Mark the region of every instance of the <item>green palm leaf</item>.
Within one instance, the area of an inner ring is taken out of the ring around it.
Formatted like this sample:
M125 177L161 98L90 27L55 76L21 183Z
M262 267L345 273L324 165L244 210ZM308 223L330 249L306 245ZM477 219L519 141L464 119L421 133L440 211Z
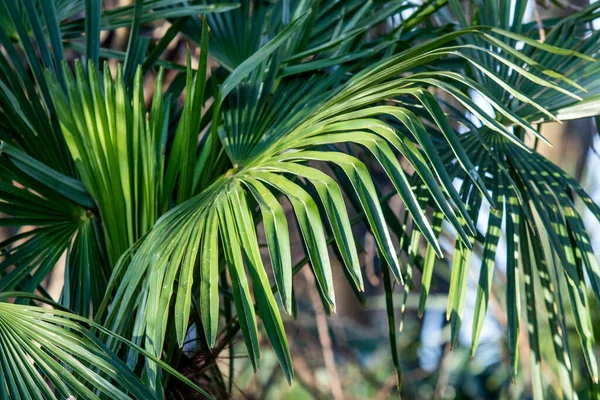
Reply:
M14 304L0 303L0 392L3 397L61 397L162 398L173 385L162 372L180 364L188 340L197 341L216 384L225 387L215 358L228 345L232 357L235 334L240 330L252 367L260 366L260 330L264 331L289 383L295 375L280 309L295 314L293 275L308 262L327 313L337 308L331 256L339 256L351 287L364 303L364 285L353 226L362 222L374 237L382 267L393 362L400 382L400 359L397 351L393 294L396 281L405 289L402 316L420 268L419 314L423 314L432 284L444 219L457 231L447 308L452 344L456 344L463 319L473 244L482 242L483 252L474 316L472 355L476 351L491 292L498 287L494 266L502 226L507 233L506 305L510 371L514 379L519 369L519 329L527 325L536 399L543 395L540 366L546 352L539 343L544 318L536 311L536 299L545 303L564 396L576 391L565 320L572 318L592 381L599 378L587 291L600 302L600 268L574 202L576 195L600 219L600 209L575 181L524 143L526 132L545 141L532 124L561 116L568 118L596 114L598 35L585 25L598 14L595 5L566 19L545 21L547 41L537 41L537 25L524 23L525 1L476 1L473 15L464 16L457 0L448 2L459 24L413 29L446 4L445 0L429 0L398 24L395 17L413 6L410 2L369 1L183 2L176 0L143 1L106 11L98 1L12 2L0 1L0 141L0 206L2 226L34 227L1 243L0 291L27 291ZM78 315L23 305L49 297L41 284L64 252L66 256L65 284L59 302ZM200 56L196 72L188 49L186 67L159 58L179 31L199 44ZM145 104L144 79L158 65L186 71L163 91L164 69L157 70L152 104ZM99 32L131 26L127 52L104 48ZM149 23L165 18L173 24L155 46L141 32ZM297 224L306 257L293 267L289 225ZM379 166L394 190L382 197L372 166ZM81 51L88 63L75 62L72 73L63 49ZM485 201L491 205L484 234L476 228ZM388 201L398 194L405 212L397 216ZM124 61L113 74L102 57ZM474 98L474 92L491 105L493 116ZM209 56L220 64L211 72ZM185 92L183 108L176 101ZM375 34L379 23L386 33Z
M85 319L63 311L5 303L0 303L0 331L2 354L0 361L2 372L0 376L0 392L4 398L65 398L69 397L129 399L131 395L137 398L150 398L152 394L141 380L89 330L81 325L86 323ZM174 371L161 362L161 366L173 373ZM175 373L176 376L185 380L181 375Z

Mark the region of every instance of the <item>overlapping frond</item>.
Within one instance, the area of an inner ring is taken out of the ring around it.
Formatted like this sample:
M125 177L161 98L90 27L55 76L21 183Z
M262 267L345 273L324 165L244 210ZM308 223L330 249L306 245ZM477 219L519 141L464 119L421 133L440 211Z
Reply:
M479 63L488 67L494 65L500 56L510 61L512 65L505 65L495 71L493 76L482 75L479 71L473 70L473 77L496 97L507 103L512 101L511 110L519 116L531 122L540 122L553 118L542 110L555 114L561 120L581 118L597 115L600 110L598 105L600 66L595 61L598 57L600 46L598 32L593 29L591 21L598 17L600 7L596 4L591 5L564 18L543 20L541 27L536 21L527 21L525 16L527 1L518 1L514 6L515 14L511 17L504 11L512 7L511 3L503 0L476 2L469 20L458 18L463 28L476 24L497 28L529 38L525 41L516 37L505 37L494 35L493 41L483 46L489 51L468 53ZM560 90L543 89L539 87L539 83L513 71L525 65L529 66L529 73L541 79L551 81ZM541 109L530 103L515 102L512 94L504 91L501 82L518 89L519 93L533 100ZM543 45L558 46L564 50L556 52L540 51L540 29L544 31ZM463 11L457 1L453 0L449 2L455 16L462 17ZM463 37L458 42L481 46L482 42L475 37ZM564 57L574 52L580 53L580 57ZM479 12L479 10L491 10L491 12ZM513 124L507 120L505 124Z
M506 233L506 271L505 296L507 304L509 349L511 354L511 372L515 377L519 364L519 339L520 320L526 317L528 322L529 345L535 359L533 365L534 381L539 373L541 355L539 347L540 331L547 326L552 330L555 355L560 364L560 376L565 393L571 392L574 385L570 353L566 350L565 321L568 315L572 315L581 341L582 349L590 375L595 382L598 378L597 360L593 350L594 336L588 304L588 293L598 300L598 265L582 220L573 203L578 196L596 217L600 216L598 207L573 178L536 152L519 146L488 131L481 135L464 134L460 139L470 155L488 160L478 164L486 179L489 192L496 200L496 208L489 210L487 227L482 240L483 252L474 316L472 354L477 348L489 300L494 290L495 262L501 231ZM452 272L451 296L459 296L466 289L466 281L459 281L461 268L465 256L458 241ZM460 310L449 304L449 318L453 321L452 328L453 336L457 334L461 319ZM453 178L461 180L461 192L473 191L465 173L455 169ZM546 322L538 311L535 298L537 293L543 293L547 316ZM471 208L476 211L471 217L477 220L480 208ZM591 289L584 283L587 276L591 284ZM526 307L526 311L520 310L522 302ZM524 278L524 286L518 282Z
M553 111L562 119L578 118L597 114L595 102L598 41L587 23L595 18L597 6L592 6L565 19L544 21L546 38L542 45L537 40L540 27L535 23L524 23L525 2L516 2L514 17L509 17L504 11L511 5L504 1L477 3L467 23L457 2L451 1L452 10L465 29L474 23L497 27L491 30L486 44L476 35L458 37L457 42L466 46L463 51L472 59L465 62L468 73L466 78L436 71L415 74L448 94L478 122L461 120L467 131L458 139L486 182L486 188L496 203L487 216L487 231L478 233L483 250L474 315L472 355L477 347L489 299L494 290L495 260L501 231L506 233L506 281L504 285L508 319L507 324L511 374L515 377L519 364L519 332L522 318L527 322L535 396L543 396L540 374L542 354L540 350L540 333L547 325L552 331L554 355L560 364L558 370L564 396L569 396L575 385L571 356L566 335L566 320L572 317L581 341L581 349L592 380L598 381L597 360L593 350L594 339L588 302L588 293L598 299L597 263L581 218L573 204L578 196L597 218L597 207L576 181L535 151L522 144L526 132L544 140L532 128L530 123L554 119ZM469 253L457 242L454 255L447 317L452 321L452 336L456 339L462 318L461 298L466 288L464 266L469 264ZM453 180L460 179L465 202L472 201L472 182L458 166L459 159L452 155L443 161ZM485 96L502 99L507 108L499 111L492 103L493 117L479 108L472 98L473 89ZM421 309L429 286L429 269L423 267ZM547 319L537 310L536 296L543 292ZM450 82L460 88L459 92L445 86ZM476 205L472 219L477 220L480 209ZM495 68L494 74L487 73L473 61L486 69ZM481 122L492 118L496 121L481 127ZM463 112L449 107L452 114ZM448 145L441 148L450 154ZM493 12L478 12L484 8ZM523 302L527 311L520 309Z
M56 172L7 143L3 142L0 146L2 178L1 187L1 210L5 214L1 221L2 226L20 229L18 233L0 243L3 258L1 263L0 286L2 291L20 290L27 292L43 290L40 285L52 271L61 257L67 253L65 280L69 281L63 292L62 303L85 316L101 304L111 270L101 247L100 222L94 212L94 202L80 182Z
M117 57L125 61L125 85L130 88L137 65L142 63L148 50L149 40L139 34L139 28L142 24L167 18L198 18L199 14L228 11L237 8L236 4L186 6L178 0L156 1L136 1L139 6L138 17L134 18L135 6L125 6L112 10L103 10L101 0L51 1L27 0L20 2L4 0L0 4L0 17L3 21L0 33L0 44L4 51L0 53L0 107L5 117L0 122L0 139L23 148L28 154L61 173L73 177L76 172L60 130L44 70L51 70L63 88L65 84L62 64L65 59L65 48L71 48L83 54L97 66L101 57ZM127 52L115 54L100 47L100 34L101 30L111 30L120 26L130 26L137 27L132 33ZM170 42L155 45L150 56L155 63ZM151 67L153 63L144 63L144 73ZM85 10L85 17L72 18L80 14Z

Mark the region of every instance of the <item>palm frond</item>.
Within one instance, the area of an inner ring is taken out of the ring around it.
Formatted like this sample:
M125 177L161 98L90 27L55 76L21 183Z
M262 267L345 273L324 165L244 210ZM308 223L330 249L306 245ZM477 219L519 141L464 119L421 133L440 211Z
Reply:
M306 162L327 163L341 169L348 179L384 259L398 282L403 282L404 275L369 171L359 159L338 150L324 151L320 147L350 142L363 146L374 154L405 202L418 227L438 254L436 236L392 149L409 156L418 171L427 178L423 183L465 238L458 248L465 253L461 271L467 271L468 253L473 241L474 223L482 199L476 193L492 199L475 165L482 164L482 154L469 156L435 98L424 89L433 82L415 77L397 78L399 74L418 67L429 60L460 53L461 47L439 48L462 34L485 35L473 29L432 40L356 74L337 90L330 89L338 74L315 79L315 85L287 101L294 118L273 120L269 111L270 101L276 102L290 90L284 81L272 87L281 57L292 45L286 40L295 27L293 22L262 49L232 72L223 85L216 104L222 106L224 124L209 133L219 135L229 169L196 195L165 214L148 234L133 257L114 298L113 307L107 317L108 327L123 334L131 329L129 314L149 315L144 327L148 349L159 355L169 326L166 313L155 318L155 311L168 309L172 296L182 305L190 295L189 288L193 265L200 259L201 283L203 324L208 344L214 343L217 326L219 299L216 283L218 272L227 267L240 325L253 366L258 367L257 327L244 265L250 269L258 313L265 324L268 336L288 377L293 376L278 309L269 294L270 290L263 263L256 253L257 234L248 228L254 225L251 208L259 205L269 237L287 229L276 197L285 196L292 205L321 297L331 310L336 310L324 222L328 221L349 276L357 287L361 286L348 217L337 183ZM464 173L470 185L462 197L455 190L427 130L413 112L403 107L377 107L377 103L397 96L413 97L433 121L457 162L453 174ZM285 307L289 312L291 293L288 246L283 235L283 246L270 241L269 249L276 279ZM464 298L464 272L456 284L456 299L452 307L459 320ZM402 131L374 117L390 115L402 125ZM178 339L183 340L186 313L178 314ZM314 197L300 185L303 181L315 188ZM140 301L140 289L148 286L147 301ZM521 142L501 127L506 136L523 147ZM186 275L185 285L178 285L177 275ZM500 129L492 121L484 119L484 125ZM301 107L310 96L314 107ZM263 96L273 89L272 101ZM220 238L223 255L219 251L216 235ZM417 149L410 133L422 147ZM318 204L322 205L325 215L320 215ZM507 110L497 102L496 107Z
M592 379L597 380L597 361L592 349L593 337L587 301L588 290L583 282L583 277L588 276L592 285L593 297L598 298L597 293L598 266L580 216L574 207L574 195L580 197L596 217L600 216L598 208L576 181L536 152L499 138L493 132L489 131L479 137L464 134L461 138L463 142L471 141L480 143L469 150L469 154L487 154L492 161L482 167L495 183L489 188L498 200L497 204L505 204L502 208L490 211L488 230L486 236L474 324L472 354L476 349L493 281L495 254L491 252L491 246L496 246L502 222L505 226L507 238L506 259L509 348L511 352L511 370L514 377L518 364L518 341L520 296L525 296L527 307L531 307L532 277L539 276L546 295L551 324L557 325L557 319L564 319L565 301L558 292L563 286L567 289L571 311L582 343L582 348ZM570 368L563 345L555 343L556 355L565 369L560 372L562 381L570 375L571 387L573 377L569 373ZM525 292L518 282L521 275L517 255L527 253L533 254L523 259L525 278ZM532 351L539 357L536 341L531 339ZM546 244L541 243L540 232L546 232L548 240ZM457 173L456 178L465 179L464 173ZM530 320L535 316L528 310ZM518 227L524 223L528 229ZM549 265L553 266L554 271L550 272ZM529 324L538 324L536 320Z
M452 344L456 344L463 319L473 244L483 243L471 354L476 352L491 294L497 287L494 267L501 230L507 234L505 295L511 376L519 372L520 329L527 325L535 395L542 395L540 332L549 323L564 396L576 391L565 323L567 316L574 320L590 375L597 383L598 371L585 277L599 302L600 270L582 221L573 204L577 195L599 220L600 209L574 180L525 144L526 133L545 141L532 124L596 113L598 36L586 25L598 14L596 5L565 19L545 21L546 42L538 41L536 25L523 23L526 1L476 1L473 14L464 16L457 0L448 2L459 24L413 29L446 4L446 0L430 0L421 5L390 1L220 2L143 1L106 11L99 1L0 1L0 114L0 212L0 226L33 227L1 243L0 292L24 291L17 304L43 299L34 294L62 254L66 254L65 284L59 303L78 314L0 302L1 392L4 396L60 396L161 398L169 384L162 371L173 372L161 359L177 364L190 334L202 343L208 361L230 344L239 328L253 369L260 368L259 320L288 381L295 376L280 308L292 315L295 307L293 275L309 263L326 312L336 311L330 244L359 299L364 287L353 224L363 223L374 237L382 267L393 362L400 380L393 295L396 282L404 288L403 314L409 294L420 282L419 315L425 310L437 258L443 257L439 239L444 220L457 231L447 308ZM180 31L201 47L196 72L188 49L186 67L159 59L161 54ZM144 104L144 74L159 65L186 71L163 91L163 69L158 70L151 107ZM126 52L103 48L100 32L128 26L131 30ZM173 23L154 48L141 33L144 25L162 18ZM289 232L297 224L306 257L293 266ZM394 190L382 196L370 160L379 167ZM65 48L82 53L87 62L66 63ZM393 212L388 201L397 194L405 207L403 215ZM545 302L548 322L535 310L536 298ZM103 57L122 61L114 76ZM476 229L480 214L489 220L485 233ZM475 93L493 108L493 116L473 97ZM398 19L400 11L414 10L406 20ZM211 72L209 55L220 64ZM180 93L186 94L182 109L177 102ZM265 237L264 257L258 243ZM286 203L294 215L285 216Z
M496 97L506 102L511 101L510 93L503 91L498 82L504 82L531 99L543 109L537 108L531 103L513 103L510 108L515 114L532 122L548 120L550 116L544 113L542 109L556 114L562 120L581 118L597 115L598 76L600 68L597 62L586 62L582 59L594 61L598 58L600 47L597 32L592 29L590 22L598 17L599 6L594 4L564 18L544 20L541 29L545 31L544 45L563 47L563 52L541 52L538 43L540 29L536 22L525 22L525 0L515 5L515 15L510 21L501 16L510 5L505 0L476 2L471 10L470 25L463 19L461 24L464 28L474 24L495 27L530 39L521 41L516 37L503 37L494 35L491 42L485 46L489 51L473 53L473 58L480 64L488 67L494 64L500 55L513 64L499 68L494 74L498 81L473 70L473 77ZM532 80L528 81L524 75L512 73L525 63L531 68L530 74L545 80L552 81L559 90L539 89L539 81ZM463 37L458 42L481 46L482 42L475 37ZM449 1L455 16L462 16L463 12L456 1ZM564 57L569 52L576 52L585 57ZM484 8L495 11L490 13L477 11Z
M64 311L5 303L0 303L0 342L3 350L0 359L1 375L0 392L4 398L48 398L52 399L73 397L96 398L103 396L118 399L127 399L131 396L138 398L151 398L152 394L143 382L119 357L111 352L84 324L90 324L86 319ZM192 386L205 396L211 397L195 385L162 362L155 360L165 369ZM125 340L119 338L102 328L104 332L108 333L127 344ZM95 328L101 328L98 324L91 324Z
M63 253L69 253L65 278L73 284L65 287L61 303L85 316L100 305L111 270L101 247L102 236L99 230L99 221L94 213L94 202L80 182L50 169L7 143L0 143L2 176L4 180L1 184L2 212L6 214L2 219L2 226L33 227L0 243L3 253L0 283L3 291L21 290L31 292L35 291L51 272Z

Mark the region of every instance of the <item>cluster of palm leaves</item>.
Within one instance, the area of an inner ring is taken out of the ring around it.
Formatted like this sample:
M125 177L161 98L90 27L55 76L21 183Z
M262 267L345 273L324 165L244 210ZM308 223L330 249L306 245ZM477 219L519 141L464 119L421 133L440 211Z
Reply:
M600 301L600 270L575 203L577 197L600 219L600 211L575 180L524 143L546 142L536 128L545 121L597 115L600 91L599 34L591 29L598 5L563 19L544 21L545 41L539 40L540 24L525 21L526 1L485 0L472 3L467 13L457 0L397 1L268 1L210 2L171 0L135 1L133 5L105 11L101 1L0 1L0 199L1 225L12 228L10 237L0 244L0 398L158 398L175 395L178 379L208 397L219 394L206 388L224 384L215 359L240 333L245 346L236 346L257 369L260 362L259 321L289 381L295 377L282 315L295 313L293 277L301 268L311 268L326 311L337 309L330 259L337 256L356 295L362 299L364 287L354 228L362 223L375 238L385 284L393 360L398 370L393 290L420 291L419 311L425 310L436 258L443 256L438 241L444 220L457 231L448 302L453 341L460 329L473 244L480 242L484 248L473 330L474 354L494 284L495 260L500 232L507 233L506 300L511 374L519 373L519 330L527 329L536 398L542 398L547 385L541 380L540 330L552 330L552 367L558 369L564 397L575 396L572 352L583 351L591 381L599 381L588 293ZM185 67L160 57L178 33L199 48L198 68L192 68L191 53ZM177 370L186 354L182 347L192 337L203 362L195 376L184 376ZM101 33L130 26L129 41L125 53L102 47ZM59 299L51 299L43 283L65 253L64 286ZM305 252L293 265L289 231L298 226ZM571 349L565 335L567 319L575 322L582 350ZM373 180L373 164L385 173L394 190L384 194ZM140 33L167 19L170 27L157 42ZM483 202L491 204L485 233L475 227ZM405 210L398 216L388 205L391 197L400 196ZM152 100L146 102L144 79L154 79ZM177 75L168 86L162 85L166 70ZM119 60L116 69L101 60ZM481 98L494 112L485 111Z

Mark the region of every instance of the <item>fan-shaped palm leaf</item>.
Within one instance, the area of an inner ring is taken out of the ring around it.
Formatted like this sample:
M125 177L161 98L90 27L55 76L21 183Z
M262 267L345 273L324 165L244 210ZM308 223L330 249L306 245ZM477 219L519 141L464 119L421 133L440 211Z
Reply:
M151 398L152 394L147 387L121 359L114 354L89 330L81 325L89 322L85 319L63 311L0 302L0 345L2 349L0 360L0 393L3 398L46 398L51 399L75 397L95 399L105 398L118 399L128 399L132 396L139 399ZM159 362L161 366L209 397L206 393L163 363ZM97 329L102 327L94 324Z
M219 296L216 281L223 266L227 265L241 330L253 365L258 366L257 326L244 266L249 268L258 311L281 364L290 378L292 373L279 312L271 295L263 263L256 250L256 233L248 228L255 224L250 210L257 204L265 221L266 235L277 285L286 309L290 309L291 294L289 252L285 237L275 241L274 235L287 229L277 197L283 194L292 205L317 282L320 295L331 310L336 308L323 218L328 221L352 282L360 290L361 280L356 263L357 255L340 190L336 182L305 162L324 162L341 169L349 181L381 253L397 280L402 282L404 275L374 186L367 168L356 158L338 151L322 151L319 147L348 142L362 146L375 155L406 204L417 225L435 251L437 247L436 236L391 147L405 155L424 178L423 184L464 237L464 251L468 251L472 243L467 232L473 232L473 218L478 212L477 191L490 198L475 164L483 162L479 155L471 161L436 100L424 88L438 82L411 76L403 78L396 77L433 59L460 53L460 48L438 47L462 34L481 34L475 30L452 34L421 45L355 75L337 91L330 86L342 75L315 77L313 86L289 96L285 106L290 108L291 119L279 118L274 112L284 94L294 87L294 80L273 85L282 58L291 48L288 40L303 22L305 15L287 27L269 43L232 72L223 84L215 106L223 111L223 126L213 125L210 135L218 135L223 153L216 157L231 166L226 173L198 188L196 195L161 217L133 256L114 298L113 307L107 317L107 325L121 334L131 329L130 313L147 316L142 322L148 349L159 355L167 333L170 303L174 294L177 335L180 344L185 335L188 315L184 308L193 292L193 266L199 261L204 330L209 345L215 342L218 319ZM471 186L462 197L456 192L428 133L417 116L405 107L375 107L380 102L397 96L407 96L422 104L424 112L433 120L458 162L454 170L466 173ZM453 307L459 317L464 299L464 284L456 282L457 297ZM505 128L485 118L484 125L493 127L521 146L521 142ZM391 114L402 126L402 131L373 117ZM316 188L316 199L303 187L306 183ZM319 215L318 203L322 204L326 216ZM422 147L420 151L412 141L413 136ZM496 107L509 114L506 108L496 102ZM223 252L221 257L217 237L221 240ZM272 98L265 97L269 90L274 90ZM313 106L305 107L307 97Z

